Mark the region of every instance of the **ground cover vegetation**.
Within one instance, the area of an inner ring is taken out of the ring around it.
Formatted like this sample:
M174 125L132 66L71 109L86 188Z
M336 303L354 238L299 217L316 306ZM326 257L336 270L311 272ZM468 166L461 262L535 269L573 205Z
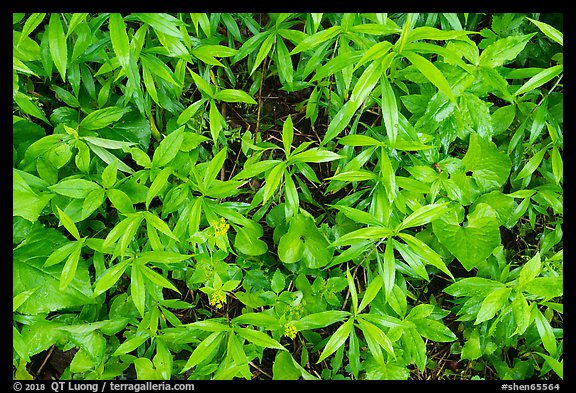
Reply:
M529 379L558 380L563 378L563 51L562 14L343 13L267 14L147 14L13 13L13 375L15 379Z

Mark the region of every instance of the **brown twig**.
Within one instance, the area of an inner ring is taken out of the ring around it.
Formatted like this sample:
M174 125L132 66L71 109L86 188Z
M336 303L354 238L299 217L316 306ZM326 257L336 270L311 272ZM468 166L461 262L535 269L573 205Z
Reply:
M53 344L50 349L48 353L43 362L39 368L36 373L37 377L41 372L46 364L48 360L51 356L54 350L55 346L55 344Z

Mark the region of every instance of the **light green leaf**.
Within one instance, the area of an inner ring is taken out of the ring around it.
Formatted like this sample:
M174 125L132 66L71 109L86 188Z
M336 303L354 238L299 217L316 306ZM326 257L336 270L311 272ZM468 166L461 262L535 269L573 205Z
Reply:
M128 259L107 269L105 273L98 279L95 286L94 291L93 297L96 297L106 291L110 288L118 281L129 265L131 259Z
M543 345L546 350L551 356L555 356L557 352L557 345L553 330L549 322L539 309L536 307L533 308L534 318L537 330L540 336Z
M365 291L362 299L358 308L359 313L377 296L379 292L382 287L383 283L382 277L378 275L372 281L368 286Z
M157 167L161 167L165 166L173 160L176 156L183 142L185 126L182 126L177 129L173 131L164 138L160 143L154 152L152 162L153 166Z
M354 326L354 319L350 318L335 331L331 336L320 356L320 357L316 363L319 363L326 358L343 346Z
M244 254L251 256L256 256L264 254L268 251L268 247L266 243L258 238L263 234L262 230L258 231L251 226L247 227L238 227L236 237L234 243L234 247L239 251Z
M88 180L82 179L70 179L66 180L63 180L56 184L48 187L49 189L58 194L66 196L72 198L76 198L81 199L86 198L89 193L95 190L99 190L102 188L96 183Z
M307 51L316 48L324 42L329 40L342 32L342 26L333 26L309 36L300 42L290 53L292 55L303 51Z
M487 204L481 203L476 206L473 212L468 215L467 223L463 226L459 224L462 220L456 210L452 209L437 220L433 221L433 230L438 239L460 262L468 271L485 260L500 243L500 235L499 224L494 210Z
M472 177L480 187L483 193L497 189L504 185L508 178L511 167L511 162L506 152L499 150L494 143L486 140L474 133L470 135L470 143L467 151L462 161L464 163L466 171L472 171Z
M507 62L515 59L524 48L529 41L536 33L519 35L510 36L500 39L486 47L480 55L479 61L479 65L484 67L495 68L503 65Z
M13 205L12 207L13 211L13 216L20 216L33 223L37 221L45 206L47 205L54 195L44 194L39 195L33 191L23 178L13 168L13 199L12 197Z
M95 130L104 128L117 121L121 119L124 115L131 110L128 108L121 108L114 106L93 111L80 122L79 126L87 130ZM87 138L83 138L90 142L93 142ZM124 144L127 142L123 142Z
M448 203L443 203L441 204L430 204L422 206L416 210L403 220L399 228L401 230L408 228L420 226L428 223L440 217L449 210Z
M282 350L286 350L286 348L278 342L265 333L255 330L247 328L235 327L234 330L238 335L255 344L262 347L266 348L270 348Z
M519 89L515 91L513 95L517 96L522 94L533 90L541 86L549 81L558 75L563 72L563 66L564 65L561 64L545 69L532 77L523 85Z
M492 319L496 313L502 309L508 302L508 298L513 288L505 287L495 290L487 295L485 299L483 300L474 323L476 325L488 320Z
M173 168L171 167L165 167L157 174L152 183L150 187L146 196L146 208L148 208L152 200L160 191L166 184L170 175L172 174Z
M269 31L268 35L260 47L255 59L253 66L250 72L251 76L254 72L263 61L269 53L276 38L276 35Z
M452 101L455 101L455 97L452 93L450 86L448 82L444 76L436 66L428 60L414 52L406 51L402 53L423 75L443 93Z
M72 220L58 207L57 208L57 209L59 216L60 221L62 224L68 231L76 240L80 240L80 235L76 226Z
M121 14L117 13L112 13L109 18L109 22L110 38L112 45L114 51L122 68L126 70L128 68L130 59L130 46L125 24Z
M287 157L289 157L294 134L292 118L289 114L287 118L284 122L282 132L282 139L284 150L286 154Z
M75 277L76 272L80 258L81 251L83 243L82 241L76 242L74 247L62 269L62 272L60 277L60 281L59 290L65 290Z
M537 26L547 37L563 46L563 33L558 30L550 25L540 21L529 18L526 18L529 20Z
M59 13L51 13L48 28L50 53L58 71L64 81L66 80L67 58L67 46L66 39Z
M314 163L327 162L340 159L342 157L336 153L326 150L319 148L313 148L294 155L290 157L290 161L297 162L303 162Z
M216 92L213 96L213 98L220 101L229 102L239 102L251 104L256 104L256 101L249 95L245 92L241 90L233 89L223 89Z
M347 317L351 316L351 313L347 311L333 310L325 311L319 312L305 316L299 319L292 322L293 326L299 331L309 330L314 329L322 328L333 324L341 321Z

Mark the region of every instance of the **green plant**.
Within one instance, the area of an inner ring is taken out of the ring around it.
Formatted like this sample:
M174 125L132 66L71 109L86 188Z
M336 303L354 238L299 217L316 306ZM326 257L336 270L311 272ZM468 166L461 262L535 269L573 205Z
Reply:
M14 14L13 21L13 370L14 379L279 379L559 379L563 378L563 25L558 14L386 13L191 13L94 13Z

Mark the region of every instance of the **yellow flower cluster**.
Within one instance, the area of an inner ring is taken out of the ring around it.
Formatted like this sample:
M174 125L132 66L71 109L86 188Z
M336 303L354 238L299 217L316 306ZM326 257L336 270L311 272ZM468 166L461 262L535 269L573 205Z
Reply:
M216 221L212 223L212 227L213 227L215 232L215 236L224 236L227 232L230 226L222 216L219 221Z
M210 297L210 304L216 308L221 309L226 302L226 296L225 292L219 289L212 293Z
M292 339L294 339L295 338L298 331L296 327L294 327L294 325L290 323L289 323L284 326L284 333L283 335Z

